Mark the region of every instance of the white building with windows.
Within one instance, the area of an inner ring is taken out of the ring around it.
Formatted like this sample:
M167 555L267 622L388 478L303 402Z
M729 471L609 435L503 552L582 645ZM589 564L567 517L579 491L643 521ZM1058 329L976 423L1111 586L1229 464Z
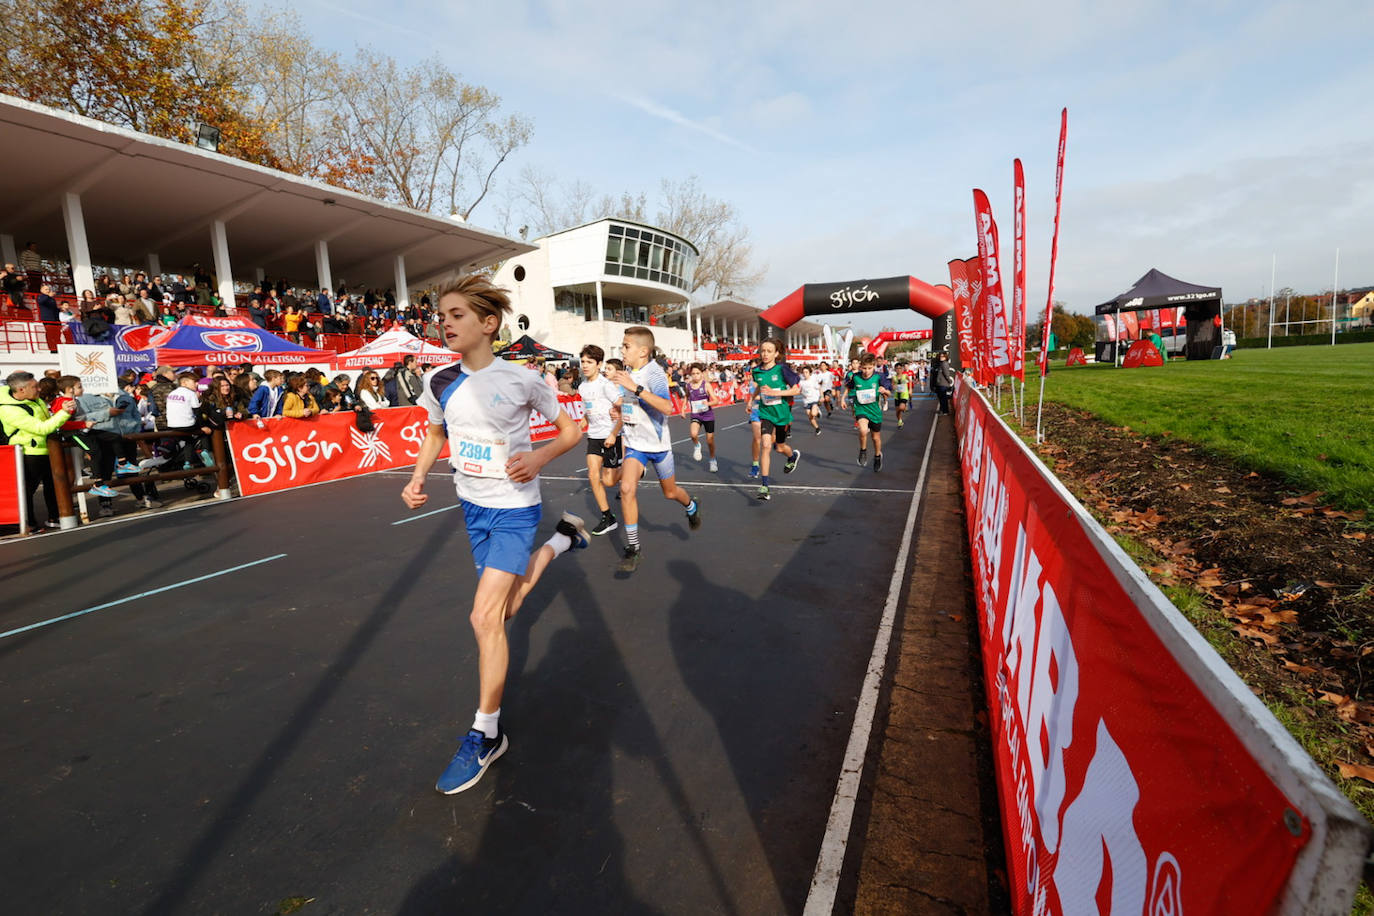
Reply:
M575 354L588 343L602 347L608 356L619 356L624 329L638 324L652 328L657 346L673 361L696 359L689 290L699 253L691 241L655 227L620 219L606 218L537 239L537 250L515 256L504 262L495 275L494 283L510 291L513 314L512 340L525 333L547 346Z

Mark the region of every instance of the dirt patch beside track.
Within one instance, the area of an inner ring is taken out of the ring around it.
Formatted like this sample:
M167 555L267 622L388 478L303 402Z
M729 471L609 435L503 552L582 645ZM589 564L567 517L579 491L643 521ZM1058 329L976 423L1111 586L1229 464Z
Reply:
M1363 513L1342 511L1325 504L1322 493L1297 492L1283 482L1251 472L1194 444L1108 425L1089 414L1054 404L1046 404L1041 457L1160 587L1367 815L1374 812L1374 701L1374 646L1374 535Z

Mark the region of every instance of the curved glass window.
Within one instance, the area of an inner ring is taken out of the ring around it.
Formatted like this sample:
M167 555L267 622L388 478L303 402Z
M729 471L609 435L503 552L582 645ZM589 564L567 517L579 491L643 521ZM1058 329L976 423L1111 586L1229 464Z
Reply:
M608 229L608 239L604 273L610 276L624 276L664 283L685 290L690 290L697 257L692 248L681 240L650 231L627 226L611 225Z

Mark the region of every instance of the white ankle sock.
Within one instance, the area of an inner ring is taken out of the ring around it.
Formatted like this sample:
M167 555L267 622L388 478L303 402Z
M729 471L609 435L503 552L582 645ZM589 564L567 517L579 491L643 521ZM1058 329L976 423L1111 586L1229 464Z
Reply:
M493 738L497 737L499 730L499 723L500 709L493 713L484 713L479 710L476 713L472 728L481 731L489 738Z
M554 552L554 557L556 558L571 547L572 541L568 535L555 532L546 542L545 546L549 546Z

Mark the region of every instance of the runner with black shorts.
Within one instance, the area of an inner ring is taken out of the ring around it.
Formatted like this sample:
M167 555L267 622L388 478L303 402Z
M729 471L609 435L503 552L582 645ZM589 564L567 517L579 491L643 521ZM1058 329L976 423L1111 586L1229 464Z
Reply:
M617 529L618 521L610 509L606 490L618 486L622 447L620 436L621 421L612 419L612 409L620 404L621 389L602 374L604 351L596 345L586 345L581 352L581 369L584 379L577 388L583 403L583 427L587 433L587 449L586 462L590 487L595 501L601 512L601 518L590 533L594 535L603 535Z
M882 377L876 374L876 358L871 354L864 354L859 373L849 377L846 389L842 396L842 404L852 396L860 447L857 463L861 466L866 465L868 438L872 434L875 454L873 467L876 472L881 470L883 456L881 438L882 414L880 400L881 396L892 393L882 385Z
M752 369L752 377L757 389L759 408L761 440L761 486L757 494L760 500L770 500L769 475L771 453L774 449L787 456L783 473L791 473L797 465L802 453L786 443L792 421L792 398L800 392L800 376L785 363L778 361L785 357L785 346L779 338L770 337L763 340L759 347L761 365Z
M897 365L893 380L893 388L897 425L899 429L903 427L903 414L909 407L912 384L912 375L907 364L902 363Z
M815 435L819 436L821 432L819 424L822 387L821 377L826 373L814 373L810 366L802 368L802 377L799 385L803 401L805 414L813 429Z
M709 470L715 473L718 469L716 457L714 407L718 402L714 386L707 378L704 365L695 362L689 368L686 387L686 397L689 403L690 417L690 434L693 444L693 460L701 461L702 452L699 434L704 428L709 454Z

